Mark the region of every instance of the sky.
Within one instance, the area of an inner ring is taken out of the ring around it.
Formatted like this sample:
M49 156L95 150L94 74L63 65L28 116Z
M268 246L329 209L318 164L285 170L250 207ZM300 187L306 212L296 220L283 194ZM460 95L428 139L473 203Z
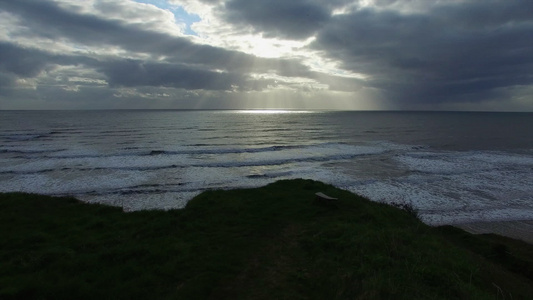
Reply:
M443 110L488 111L533 111L533 1L525 0L328 0L0 0L0 109L321 109L344 110Z

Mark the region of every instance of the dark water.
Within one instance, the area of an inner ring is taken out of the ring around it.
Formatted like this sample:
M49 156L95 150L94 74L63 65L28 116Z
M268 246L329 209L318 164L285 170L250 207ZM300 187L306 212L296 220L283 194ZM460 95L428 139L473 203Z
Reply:
M425 221L432 224L455 223L480 220L502 220L533 219L533 113L379 112L296 112L204 111L63 111L35 112L0 111L0 191L21 191L63 195L75 195L82 200L108 203L122 206L127 210L183 207L187 201L205 189L249 187L260 186L279 179L306 178L324 181L369 197L376 201L406 201L419 208Z

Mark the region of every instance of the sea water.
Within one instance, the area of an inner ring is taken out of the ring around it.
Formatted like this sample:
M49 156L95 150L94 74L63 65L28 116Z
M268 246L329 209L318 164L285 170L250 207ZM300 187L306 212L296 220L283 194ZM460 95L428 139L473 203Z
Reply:
M533 220L533 113L413 112L340 112L306 111L146 111L0 111L0 192L18 191L55 195L72 195L84 201L105 203L122 207L127 210L183 208L189 200L205 190L257 187L282 179L302 178L319 180L367 197L374 201L409 203L418 209L423 221L432 225L461 223L474 221Z

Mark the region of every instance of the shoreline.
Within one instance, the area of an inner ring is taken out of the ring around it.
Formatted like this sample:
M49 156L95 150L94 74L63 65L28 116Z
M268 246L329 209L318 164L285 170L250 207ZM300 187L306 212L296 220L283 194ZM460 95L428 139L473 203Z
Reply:
M495 234L511 238L521 240L525 242L533 245L533 220L519 220L517 221L492 221L474 222L458 224L454 224L451 226L457 227L466 231L473 234Z

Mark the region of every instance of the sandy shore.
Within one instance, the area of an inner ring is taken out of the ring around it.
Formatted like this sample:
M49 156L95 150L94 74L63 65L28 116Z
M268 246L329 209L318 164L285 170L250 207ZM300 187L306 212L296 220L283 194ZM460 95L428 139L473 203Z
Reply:
M528 220L524 221L507 221L485 222L480 222L460 224L453 225L473 234L478 234L493 233L513 238L522 240L531 244L533 244L533 220Z

